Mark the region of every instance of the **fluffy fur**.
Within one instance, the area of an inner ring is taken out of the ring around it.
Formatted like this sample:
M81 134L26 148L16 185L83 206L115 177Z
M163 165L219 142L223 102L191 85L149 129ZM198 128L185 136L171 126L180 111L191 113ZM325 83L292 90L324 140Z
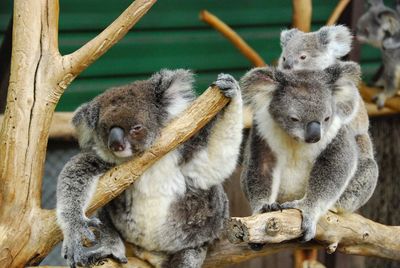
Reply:
M373 80L375 86L379 86L384 88L384 91L375 96L374 100L378 107L378 108L382 108L387 98L394 96L400 87L400 13L384 5L383 0L377 0L375 1L370 1L371 6L359 19L357 25L357 39L361 42L369 44L380 49L381 51L383 64L376 74ZM400 9L399 4L398 4L396 9Z
M302 211L303 217L302 228L304 232L303 238L306 242L314 237L318 218L334 206L341 211L353 211L357 209L369 199L375 187L377 178L377 166L371 154L372 148L369 138L360 142L360 147L352 129L348 124L355 115L349 103L354 103L359 98L357 89L354 85L359 78L360 68L355 62L339 62L322 71L302 71L284 72L268 67L252 69L241 80L241 85L246 102L253 108L254 114L253 126L245 150L244 170L241 177L242 187L255 214L282 208L296 208ZM318 122L319 139L307 140L309 123Z
M78 109L73 119L83 151L68 162L59 176L57 190L57 209L58 221L64 233L63 255L72 267L78 264L87 265L110 256L121 262L126 262L123 240L133 243L139 248L151 251L160 256L157 267L201 267L207 251L207 245L218 237L228 216L228 207L227 198L222 187L223 181L233 172L239 152L242 128L242 110L241 95L238 84L232 76L221 74L215 83L231 101L217 117L190 140L166 155L145 172L133 185L99 211L97 218L88 219L83 212L90 199L98 179L102 174L117 164L124 162L140 154L153 144L162 127L184 110L196 98L192 88L193 74L186 70L163 70L153 75L149 80L135 82L126 86L110 89ZM85 249L80 242L83 237L97 243L96 247ZM96 238L89 228L92 226L98 229L100 236Z

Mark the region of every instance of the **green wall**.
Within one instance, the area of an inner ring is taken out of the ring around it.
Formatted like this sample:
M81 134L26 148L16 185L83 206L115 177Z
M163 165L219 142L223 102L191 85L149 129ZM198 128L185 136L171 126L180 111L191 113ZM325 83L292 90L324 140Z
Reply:
M251 67L250 63L222 36L199 20L199 12L205 8L233 27L269 64L280 55L279 34L281 30L291 26L291 0L233 0L159 0L142 20L129 32L127 36L84 72L72 83L63 96L57 108L58 111L72 111L80 104L92 98L109 87L126 83L139 79L144 79L162 68L191 68L197 73L196 89L201 92L214 81L218 73L223 72L231 73L238 79ZM99 0L60 0L60 29L59 40L61 54L71 53L95 36L118 16L131 2L127 0L115 0L111 1ZM318 29L326 20L338 1L329 0L313 1L313 30ZM362 50L364 70L367 78L376 70L379 60L379 51L366 47ZM11 7L11 1L0 2L0 34L6 28Z

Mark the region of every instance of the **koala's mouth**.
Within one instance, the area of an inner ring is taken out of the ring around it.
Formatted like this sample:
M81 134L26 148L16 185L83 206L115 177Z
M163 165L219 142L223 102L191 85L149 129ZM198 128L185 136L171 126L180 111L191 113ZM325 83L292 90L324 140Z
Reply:
M118 157L121 158L127 158L133 156L133 153L132 148L129 142L127 141L125 141L124 145L122 150L116 150L116 151L111 149L113 154Z
M124 131L122 128L117 127L113 127L110 131L108 139L108 147L115 156L122 158L130 157L134 154L133 153L132 147L128 140L125 138Z

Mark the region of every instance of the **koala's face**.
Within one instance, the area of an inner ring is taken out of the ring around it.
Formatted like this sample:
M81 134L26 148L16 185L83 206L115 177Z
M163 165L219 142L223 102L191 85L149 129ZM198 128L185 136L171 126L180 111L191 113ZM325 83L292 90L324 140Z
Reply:
M325 48L319 47L315 36L306 34L307 33L302 33L292 39L283 49L279 61L279 68L287 70L302 70L306 69L311 70L321 68L325 67L321 65L331 64L334 62L327 57L327 53Z
M146 150L154 141L158 134L162 126L162 118L165 117L165 111L155 103L154 90L148 89L151 85L145 81L140 81L129 85L108 90L87 104L82 106L77 112L74 117L73 122L77 129L81 146L94 148L97 153L105 160L111 162L121 162L139 154Z
M305 33L296 29L286 30L282 31L281 36L281 40L282 53L279 60L278 68L281 70L320 70L326 68L334 63L339 58L344 56L350 51L352 38L349 29L344 26L339 25L337 26L326 26L315 32Z
M391 36L395 32L399 30L400 24L399 17L396 11L383 5L383 3L378 1L378 2L372 4L365 14L360 17L357 23L356 35L358 40L361 42L366 43L378 48L381 48L383 42L386 37Z
M311 81L305 81L294 84L290 83L286 84L281 84L279 89L274 92L269 106L269 110L272 117L284 131L296 140L308 143L316 143L322 138L331 125L334 111L334 103L331 88L325 88L331 86L315 80L310 77Z

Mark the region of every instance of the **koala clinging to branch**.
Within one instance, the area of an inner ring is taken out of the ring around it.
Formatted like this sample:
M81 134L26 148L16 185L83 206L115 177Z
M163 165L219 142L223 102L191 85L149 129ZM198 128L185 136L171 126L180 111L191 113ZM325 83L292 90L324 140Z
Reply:
M359 208L370 198L376 185L378 170L372 151L370 140L355 134L348 124L355 115L355 109L359 94L355 85L359 81L360 69L355 62L337 62L325 70L315 71L301 71L283 72L270 67L256 68L248 72L241 80L241 86L244 98L254 111L253 127L246 145L241 183L245 194L249 201L254 214L267 212L272 210L294 208L301 210L303 218L302 224L303 240L308 241L315 236L317 222L322 215L335 206L340 211L351 212Z
M385 6L382 0L370 0L371 7L359 18L357 25L357 38L360 42L367 43L381 50L383 66L378 71L373 80L375 86L384 86L384 91L374 97L374 101L380 109L383 107L387 98L394 96L400 88L400 11L396 12L395 10ZM400 10L400 4L396 7Z
M242 131L242 105L240 89L237 82L230 75L220 74L215 84L231 101L215 118L187 142L167 154L151 167L131 186L97 213L97 217L89 218L85 216L85 210L94 192L99 177L115 165L126 161L140 154L151 146L164 126L190 105L195 98L195 94L192 88L193 74L189 71L180 69L175 71L163 70L153 75L150 79L111 89L85 104L78 109L73 119L83 151L68 162L60 174L57 189L57 212L58 220L64 235L62 254L73 268L76 264L87 265L107 257L112 257L121 262L126 262L123 240L149 251L158 252L164 257L156 267L200 267L206 255L207 245L218 237L228 216L228 202L222 186L223 181L233 172L238 157ZM96 243L95 247L85 248L82 244L83 238ZM89 227L95 227L100 234L97 238Z

